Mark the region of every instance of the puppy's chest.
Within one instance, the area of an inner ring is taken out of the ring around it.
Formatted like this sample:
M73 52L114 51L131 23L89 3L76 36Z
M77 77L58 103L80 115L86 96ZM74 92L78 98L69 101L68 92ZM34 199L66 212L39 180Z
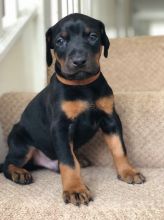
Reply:
M97 113L97 118L99 114L99 112L103 112L107 114L112 114L113 110L114 101L112 95L108 96L104 96L95 100L79 100L81 99L71 101L67 100L62 101L61 104L61 109L64 113L68 119L74 120L78 118L86 115L88 117L89 114L92 117L93 114L94 116L96 111Z

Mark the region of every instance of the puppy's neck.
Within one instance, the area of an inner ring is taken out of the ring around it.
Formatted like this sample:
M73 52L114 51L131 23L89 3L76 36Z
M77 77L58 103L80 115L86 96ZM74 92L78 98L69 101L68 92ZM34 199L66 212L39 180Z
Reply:
M86 85L87 85L93 82L98 79L100 75L100 70L97 74L86 79L80 80L73 80L67 79L61 76L56 73L56 77L58 80L59 81L64 84L67 85L76 86L81 85L79 86Z

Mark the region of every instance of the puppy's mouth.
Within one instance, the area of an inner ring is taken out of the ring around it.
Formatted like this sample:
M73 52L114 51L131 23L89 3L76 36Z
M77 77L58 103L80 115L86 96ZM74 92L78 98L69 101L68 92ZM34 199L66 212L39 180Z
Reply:
M79 70L75 72L71 72L67 73L62 71L62 73L61 73L64 77L65 78L71 80L81 80L86 79L97 74L100 70L100 67L96 69L97 70L91 71Z
M63 66L63 68L61 68L61 74L64 78L72 80L81 80L86 79L97 74L100 70L100 66L96 65L94 63L91 65L87 65L87 64L80 67L74 67L67 65Z

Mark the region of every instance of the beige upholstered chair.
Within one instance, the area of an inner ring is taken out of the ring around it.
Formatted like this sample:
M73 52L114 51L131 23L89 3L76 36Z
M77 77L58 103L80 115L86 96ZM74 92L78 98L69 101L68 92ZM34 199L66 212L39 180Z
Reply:
M102 58L102 72L113 89L115 94L115 105L123 124L124 135L130 160L136 166L140 168L147 179L146 183L142 185L129 185L123 182L117 180L111 156L109 154L100 132L84 147L85 154L90 157L95 166L81 170L82 174L94 194L94 201L88 207L82 206L80 209L71 205L64 205L61 195L62 191L60 175L47 170L35 171L33 175L35 183L27 186L20 186L8 180L0 173L0 219L24 219L41 219L45 220L62 219L103 219L118 219L135 220L133 219L149 220L164 219L164 37L138 37L140 38L122 39L111 40L111 46L108 59ZM32 98L35 94L23 93L9 93L3 95L0 99L0 163L4 158L7 150L6 137L13 124L17 121L26 105ZM51 74L52 67L47 71Z

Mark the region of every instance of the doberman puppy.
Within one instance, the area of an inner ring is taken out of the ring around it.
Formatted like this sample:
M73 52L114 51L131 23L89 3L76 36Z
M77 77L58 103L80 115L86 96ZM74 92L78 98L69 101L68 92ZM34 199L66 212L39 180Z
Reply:
M108 147L112 154L119 179L128 183L135 184L143 183L145 180L144 176L131 166L128 161L126 150L123 138L121 122L118 115L115 110L113 92L100 71L100 65L99 60L104 46L104 56L107 57L110 44L106 34L104 24L100 21L84 15L75 13L67 16L61 20L47 31L46 36L46 46L47 64L51 65L52 61L51 48L56 58L55 71L48 86L37 95L28 105L24 111L19 122L14 126L9 135L8 139L9 151L3 166L3 171L5 176L15 182L21 184L29 184L33 182L32 176L26 168L32 164L36 164L57 171L59 166L63 187L63 198L66 203L72 203L76 205L87 204L93 199L90 190L85 184L80 174L80 165L77 158L76 150L92 138L99 128L101 128Z

